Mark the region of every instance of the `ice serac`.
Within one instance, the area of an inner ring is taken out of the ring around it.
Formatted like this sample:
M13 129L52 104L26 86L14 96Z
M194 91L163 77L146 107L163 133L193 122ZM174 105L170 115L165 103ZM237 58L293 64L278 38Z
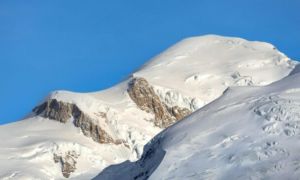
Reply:
M190 114L191 112L190 110L186 108L182 108L178 106L169 107L164 103L161 101L159 97L155 92L152 86L148 83L146 79L142 78L135 78L131 80L129 84L128 93L131 98L137 105L140 109L145 111L149 113L153 113L155 116L154 124L159 127L162 128L168 127L168 126L181 119Z
M161 138L154 146L147 146L145 153L143 155L143 146L168 126L176 132L171 135L180 137L175 141L167 140L174 145L182 142L178 140L187 138L190 132L181 133L174 130L174 123L182 124L180 120L186 118L190 120L193 112L222 96L225 90L232 86L262 86L270 84L298 71L297 69L291 73L297 63L291 60L272 45L264 42L250 41L241 38L225 37L214 35L207 35L185 39L176 44L152 59L128 78L122 82L108 89L96 92L86 93L78 93L67 91L55 91L34 109L35 114L22 121L0 127L0 165L6 164L0 168L0 179L10 178L17 179L62 179L66 177L73 179L90 179L108 166L130 160L129 163L141 159L138 163L149 165L149 159L154 159L151 169L142 167L131 179L152 176L159 171L154 171L164 156L165 149L158 148L165 145ZM289 129L282 131L277 130L285 123L274 123L264 125L264 132L273 133L283 132L294 138L293 127L298 125L294 123L289 123ZM272 110L262 105L255 109L256 116L277 118L277 116L273 114L267 115ZM224 142L230 142L236 136L229 136ZM280 106L274 106L274 110L286 110ZM224 125L230 122L231 114L227 114L228 118ZM194 141L191 136L184 144ZM189 158L184 154L178 154L178 157ZM76 158L67 154L76 153ZM176 169L176 166L169 165L170 169ZM278 118L283 119L286 114L282 114ZM213 156L201 151L207 157ZM196 149L187 145L186 149ZM202 129L196 132L207 132ZM283 101L285 103L291 105L288 101ZM273 145L272 141L267 143ZM126 171L127 167L121 170ZM214 131L211 127L209 131ZM200 151L200 147L195 147Z

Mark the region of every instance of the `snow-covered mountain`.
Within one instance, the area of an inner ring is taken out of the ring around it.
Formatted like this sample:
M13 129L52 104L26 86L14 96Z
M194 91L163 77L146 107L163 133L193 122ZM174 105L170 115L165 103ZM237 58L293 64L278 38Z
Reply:
M121 164L108 167L95 179L133 179L240 179L299 179L300 175L300 145L299 141L300 135L300 72L298 71L283 79L270 85L263 87L235 87L229 88L221 97L179 122L168 128L156 136L150 143L145 146L145 150L141 159L136 162L125 162Z
M259 89L271 89L276 91L277 86L272 85L262 88L227 88L233 86L264 86L281 79L289 74L297 74L296 62L292 61L272 45L267 43L252 41L236 38L208 35L183 40L151 60L126 80L109 89L91 93L77 93L65 91L53 92L38 105L27 119L0 127L0 136L2 140L0 144L0 179L90 179L106 168L100 176L112 176L110 165L120 163L127 160L134 161L140 159L137 163L129 163L124 170L114 174L123 176L126 170L133 168L132 164L139 164L140 174L136 171L129 175L144 178L149 175L154 178L161 177L171 178L169 172L173 171L179 178L187 169L193 172L192 164L183 164L184 159L195 158L184 153L196 154L201 153L197 160L203 160L204 152L208 153L213 142L208 142L209 137L215 142L220 139L223 132L230 144L230 134L224 133L231 130L231 125L237 128L243 122L233 112L237 106L227 104L231 98L233 103L251 104L247 94L257 89L258 93L267 91ZM260 130L252 131L253 126L257 126L257 123L250 124L247 115L253 111L245 106L241 106L240 112L245 116L241 132L236 138L242 141L248 131L259 136ZM205 159L213 165L207 167L208 172L196 176L228 175L215 173L211 168L221 158L211 151L214 160ZM148 145L143 155L143 147L147 142L164 129L192 113L201 107L201 109L187 118L156 137L153 142ZM263 118L265 115L259 113L270 111L262 105L253 107L257 116ZM205 144L202 140L208 143L206 149L197 149L184 150L185 146L190 149L194 141L200 145ZM173 160L178 161L178 165L167 165ZM256 139L249 135L249 140L262 141L263 139ZM240 163L233 164L242 167L242 154L240 158ZM216 147L216 151L223 153L223 149ZM225 115L222 121L215 117ZM221 98L210 104L206 105L219 97ZM199 162L195 164L195 168L199 168ZM252 98L259 98L259 93ZM228 123L228 131L224 124ZM210 135L213 131L217 135ZM243 153L242 149L235 149Z

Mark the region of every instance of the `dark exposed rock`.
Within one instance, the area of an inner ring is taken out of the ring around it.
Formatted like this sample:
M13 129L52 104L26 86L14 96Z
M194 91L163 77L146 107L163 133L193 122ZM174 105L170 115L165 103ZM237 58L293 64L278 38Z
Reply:
M154 124L159 127L164 128L162 127L167 127L170 123L174 121L174 119L169 113L165 105L160 101L159 97L155 94L154 90L144 78L134 78L129 84L128 93L131 98L141 110L148 112L154 113L155 117Z
M178 106L174 106L171 108L169 108L169 112L178 120L180 120L189 115L190 113L191 115L191 111L189 109L185 108L181 108Z
M59 163L61 160L61 156L58 156L58 155L54 153L53 155L53 159L55 163Z
M82 131L84 134L85 135L89 137L92 137L93 140L100 143L115 143L115 140L111 137L98 125L92 122L94 121L88 117L86 117L77 107L73 109L73 111L74 123L76 127L80 127Z
M82 131L84 135L90 137L95 141L101 143L108 143L119 144L124 143L124 141L119 139L115 140L102 128L97 124L95 124L95 123L92 118L91 118L80 110L77 105L60 101L58 101L55 99L51 99L37 107L33 110L37 115L64 123L66 123L72 116L74 120L74 122L73 120L75 126L81 128ZM103 113L103 117L107 117L105 113Z
M60 102L55 99L52 99L48 101L35 108L34 109L33 111L37 114L47 118L59 121L64 123L68 121L71 117L72 115L72 111L73 105L68 103Z
M60 163L61 167L61 170L64 177L68 178L72 172L73 173L76 169L76 160L78 157L78 155L73 151L68 151L64 156L62 155L53 154L53 158L55 163Z
M130 97L136 104L140 109L150 113L153 113L155 115L154 124L159 127L162 128L168 127L168 126L181 119L192 112L186 108L181 108L177 106L176 106L169 108L166 104L161 101L159 97L155 92L152 86L143 78L134 78L129 84L128 93Z

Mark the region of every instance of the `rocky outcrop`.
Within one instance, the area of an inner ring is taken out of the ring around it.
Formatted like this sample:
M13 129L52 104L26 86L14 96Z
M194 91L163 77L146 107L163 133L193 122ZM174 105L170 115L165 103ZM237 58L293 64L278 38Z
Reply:
M33 109L33 110L37 115L64 123L65 123L72 119L75 126L81 128L84 135L90 137L95 141L99 143L105 143L122 144L126 145L125 141L121 139L116 139L111 136L106 130L97 123L98 121L97 119L93 119L88 115L83 112L76 104L59 101L56 99L49 99L47 101ZM143 78L134 78L129 84L128 93L131 98L141 110L154 114L154 125L161 128L165 128L177 121L180 120L191 113L189 109L176 106L169 107L163 102L155 92L152 86ZM99 118L106 119L102 122L107 123L107 115L103 112L98 112Z
M177 119L175 120L180 120L189 115L190 113L191 115L191 111L189 109L185 108L181 108L178 106L174 106L170 108L169 107L169 111L172 115L173 116Z
M75 126L81 128L82 131L84 135L90 137L95 141L99 143L107 143L120 144L124 142L121 140L115 140L102 128L91 118L82 111L80 110L76 104L66 103L67 102L58 101L55 99L51 99L33 109L33 111L37 114L37 115L64 123L65 123L73 117L73 122ZM107 117L104 114L103 117Z
M169 107L164 103L161 101L159 97L155 92L152 86L148 83L146 79L142 78L135 78L130 81L128 90L127 91L130 97L136 104L140 109L145 111L149 113L153 113L155 117L154 122L155 126L157 126L161 128L165 128L177 121L181 119L191 113L189 109L185 108L181 108L177 106Z
M73 106L75 105L68 103L60 102L55 99L50 99L52 100L47 101L33 109L33 111L37 114L50 119L59 121L64 123L68 121L72 116Z
M72 172L73 173L76 169L76 161L78 157L78 153L77 155L74 151L68 151L66 154L62 155L58 155L54 153L53 155L53 159L55 163L59 163L61 166L61 170L64 177L68 178Z
M175 121L173 117L169 114L167 109L165 105L161 102L159 98L155 93L153 89L144 78L134 78L129 84L128 93L131 98L136 104L140 109L150 113L154 113L155 117L155 119L154 124L159 127L166 127L171 123Z
M115 143L114 139L107 133L98 125L93 122L92 119L91 119L85 115L84 114L83 112L79 110L77 106L73 108L73 111L74 123L76 127L80 127L84 135L85 135L92 138L95 141L101 143Z

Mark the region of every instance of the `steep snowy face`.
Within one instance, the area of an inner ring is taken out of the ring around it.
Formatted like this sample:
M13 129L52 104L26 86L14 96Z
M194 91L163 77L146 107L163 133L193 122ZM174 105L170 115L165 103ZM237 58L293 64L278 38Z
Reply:
M119 165L112 166L104 170L96 179L106 178L111 179L116 179L121 176L124 179L143 179L147 178L152 179L298 179L300 175L300 144L298 143L300 136L300 72L285 78L268 86L262 87L238 87L227 90L225 94L220 98L167 129L155 137L145 148L144 154L140 160L136 162L125 162ZM117 169L123 169L118 172Z
M6 126L1 127L0 136L7 138L1 143L2 151L5 156L0 156L0 164L7 164L0 169L0 178L7 178L11 177L23 179L27 178L32 179L37 178L58 179L66 177L73 178L90 178L108 166L126 160L136 160L140 158L143 152L143 147L148 141L165 128L187 116L196 110L219 97L230 86L258 86L267 84L283 78L291 72L296 64L268 43L247 41L243 39L210 35L200 37L190 38L180 42L153 59L139 70L131 75L128 79L109 89L97 92L87 93L77 93L65 91L57 91L52 93L42 102L34 108L32 116L26 120ZM8 135L10 130L17 128L18 132ZM22 157L23 152L27 152L28 156ZM26 172L22 167L31 167ZM87 167L93 167L92 171ZM44 136L39 136L40 132Z

